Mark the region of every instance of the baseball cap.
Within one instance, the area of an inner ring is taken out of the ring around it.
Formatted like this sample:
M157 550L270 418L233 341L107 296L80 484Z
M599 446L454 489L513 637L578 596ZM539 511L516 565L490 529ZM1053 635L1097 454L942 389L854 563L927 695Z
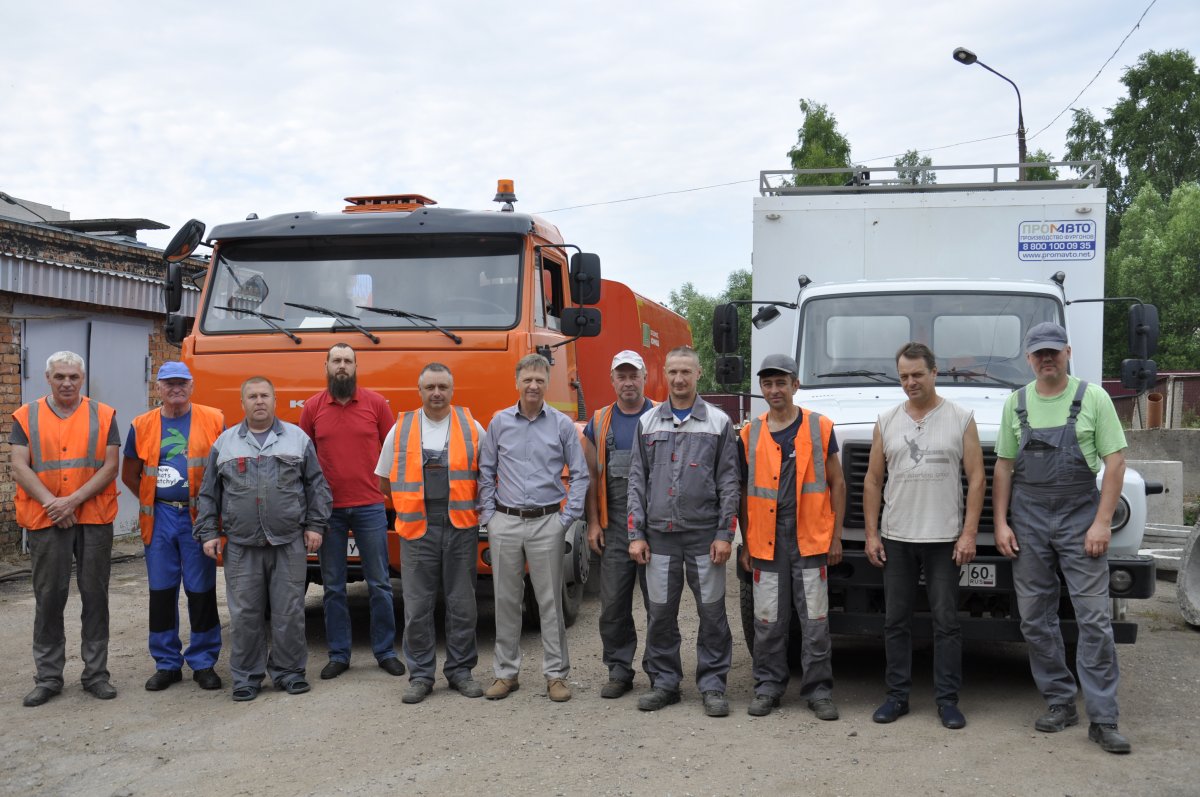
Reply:
M157 380L178 379L193 380L192 374L184 363L176 361L169 361L162 364L158 372Z
M798 366L794 358L784 354L773 354L765 357L760 368L757 373L759 377L768 372L781 372L794 376L798 376Z
M621 365L631 365L641 370L645 370L645 366L643 358L637 352L630 350L622 350L615 355L612 361L610 370L614 370Z
M1058 324L1053 322L1043 322L1034 326L1027 332L1024 343L1024 351L1028 354L1044 349L1063 350L1068 344L1068 340L1066 330Z

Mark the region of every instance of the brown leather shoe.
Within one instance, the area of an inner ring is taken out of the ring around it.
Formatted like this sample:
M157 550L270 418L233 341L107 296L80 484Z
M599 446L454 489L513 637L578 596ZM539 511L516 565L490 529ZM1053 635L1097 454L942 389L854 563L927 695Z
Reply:
M519 687L518 679L514 678L512 679L496 678L491 686L485 691L484 695L487 699L492 700L504 699L512 692L517 691Z
M549 698L555 702L565 702L571 699L572 693L567 681L563 678L547 679L547 689Z

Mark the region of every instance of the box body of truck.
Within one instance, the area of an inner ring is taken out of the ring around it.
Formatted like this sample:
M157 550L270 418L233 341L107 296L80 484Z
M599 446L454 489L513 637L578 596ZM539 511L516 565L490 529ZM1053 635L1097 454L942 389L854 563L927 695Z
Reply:
M1105 191L1083 180L1036 184L991 182L912 185L891 181L825 188L769 187L754 202L753 288L755 301L795 301L792 324L779 323L752 332L751 372L767 354L785 352L796 357L800 370L796 403L833 419L847 485L843 563L830 569L831 628L836 633L883 635L883 574L865 559L862 494L874 426L878 416L906 399L896 379L895 352L908 340L929 344L938 358L937 394L972 409L984 452L988 490L981 519L976 561L962 568L960 602L966 638L1021 640L1010 562L994 549L991 494L995 442L1002 408L1009 393L1033 380L1022 349L1025 332L1036 323L1049 320L1067 326L1072 348L1071 373L1099 384L1103 315L1101 303L1073 301L1104 297ZM1145 522L1146 485L1136 472L1128 469L1114 524L1109 559L1117 641L1134 642L1137 626L1124 621L1124 599L1154 594L1154 562L1138 555ZM1065 637L1073 640L1076 630L1064 588L1061 616ZM930 637L928 615L918 613L913 633ZM763 402L756 401L754 415L766 411Z

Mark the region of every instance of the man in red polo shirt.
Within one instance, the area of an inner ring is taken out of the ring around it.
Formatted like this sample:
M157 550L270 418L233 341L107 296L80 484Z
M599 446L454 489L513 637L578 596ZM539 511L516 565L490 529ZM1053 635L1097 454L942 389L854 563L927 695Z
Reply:
M386 400L379 393L356 386L356 353L350 345L338 342L329 349L326 361L327 389L306 400L299 424L315 445L319 462L335 498L330 523L319 554L324 594L324 613L330 659L321 672L322 680L336 678L350 667L351 626L346 594L348 531L352 530L369 592L371 647L380 667L393 676L404 675L405 669L394 648L396 629L388 564L386 507L374 469L383 442L394 421Z

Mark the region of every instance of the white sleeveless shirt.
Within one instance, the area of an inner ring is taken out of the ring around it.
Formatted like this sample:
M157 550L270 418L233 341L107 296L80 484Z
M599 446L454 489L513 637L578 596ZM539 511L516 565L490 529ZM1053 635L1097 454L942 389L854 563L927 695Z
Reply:
M964 503L962 474L963 435L973 416L973 412L944 398L921 422L915 422L905 411L903 402L879 417L879 426L887 470L887 479L884 490L881 535L891 540L924 543L953 542L961 534Z

